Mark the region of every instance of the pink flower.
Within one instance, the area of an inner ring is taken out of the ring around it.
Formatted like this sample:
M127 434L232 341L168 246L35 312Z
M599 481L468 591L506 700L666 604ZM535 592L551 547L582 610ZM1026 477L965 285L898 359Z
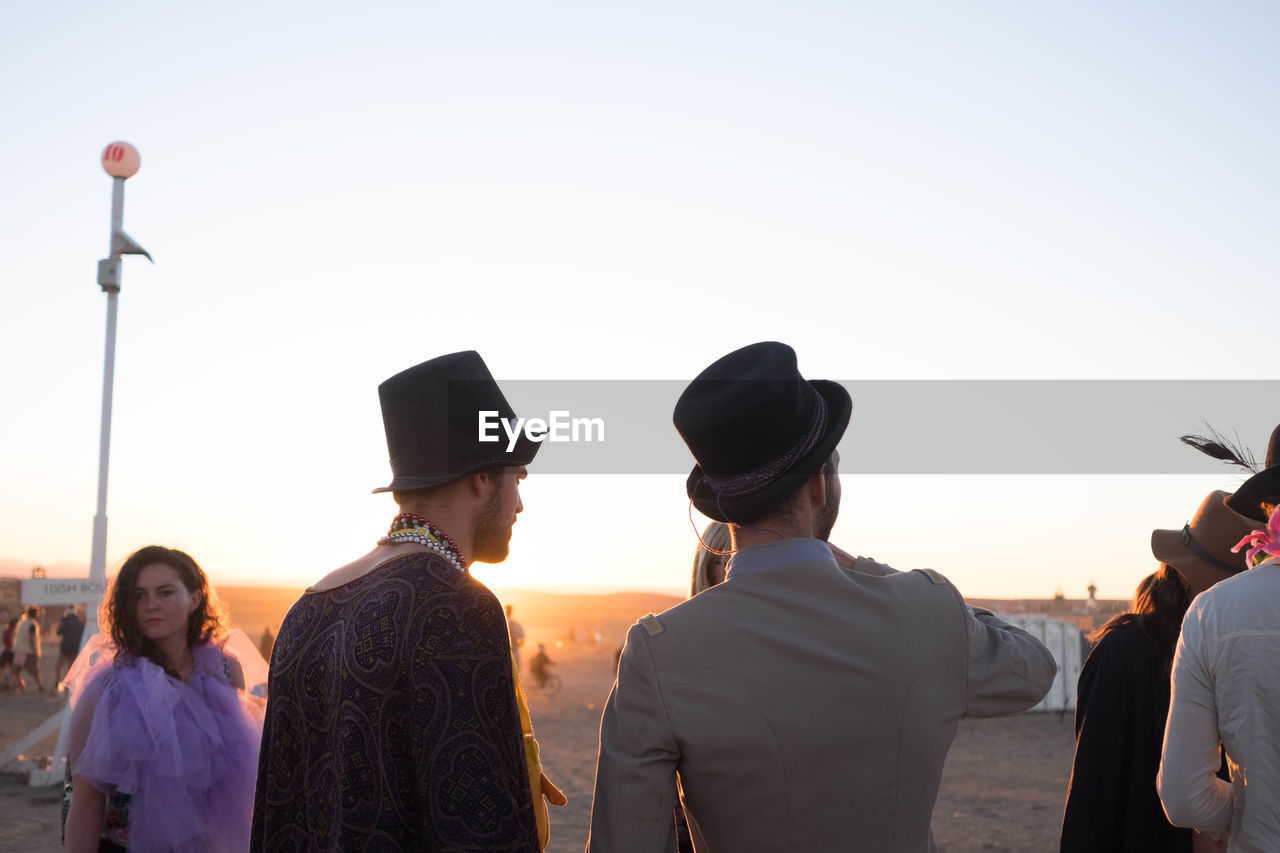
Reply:
M1255 556L1265 555L1269 557L1280 556L1280 510L1273 512L1265 527L1254 531L1245 537L1231 549L1233 553L1237 553L1246 546L1251 546L1247 553L1247 561L1249 565L1255 565ZM1262 557L1256 562L1260 562L1267 557Z

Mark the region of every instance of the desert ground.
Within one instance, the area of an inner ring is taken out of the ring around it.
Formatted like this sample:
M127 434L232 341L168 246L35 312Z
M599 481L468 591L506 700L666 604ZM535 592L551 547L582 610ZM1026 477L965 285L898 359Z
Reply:
M949 757L934 818L934 833L944 853L1035 853L1056 850L1057 831L1070 768L1073 743L1071 720L1054 714L1029 714L985 720L964 720ZM531 687L529 698L536 731L541 743L549 775L566 791L570 805L552 812L553 828L550 852L578 853L584 849L590 808L599 718L613 678L614 646L548 648L564 685L558 695L548 696ZM20 775L0 774L0 850L21 850L25 853L50 853L59 849L60 788L31 788ZM0 692L0 750L6 747L60 708L61 702L55 695ZM51 684L56 645L45 646L46 684ZM53 750L53 737L31 750L31 755L46 755Z

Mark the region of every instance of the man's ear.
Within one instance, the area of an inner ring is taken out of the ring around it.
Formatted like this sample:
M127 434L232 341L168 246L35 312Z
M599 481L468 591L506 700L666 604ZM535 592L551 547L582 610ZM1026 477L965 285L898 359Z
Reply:
M497 481L495 469L483 469L470 475L466 478L469 493L473 496L480 499L486 499L496 486Z
M830 496L827 494L825 474L825 466L821 466L806 482L804 488L812 503L813 509L819 509L825 506Z

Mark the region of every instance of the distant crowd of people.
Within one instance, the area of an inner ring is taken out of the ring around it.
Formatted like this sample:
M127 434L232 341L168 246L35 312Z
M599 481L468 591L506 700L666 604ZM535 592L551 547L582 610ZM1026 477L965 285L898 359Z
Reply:
M523 626L514 617L514 605L506 605L505 609L511 655L516 667L517 674L525 669L521 664L520 650L525 643L525 634ZM529 661L528 670L535 685L540 689L546 688L551 674L549 668L555 665L547 653L545 644L540 642L536 644L537 652Z
M21 693L27 692L27 678L34 680L39 693L46 691L41 664L43 657L43 634L41 626L41 608L32 606L25 609L21 617L10 617L4 623L0 656L0 688ZM59 641L59 652L55 670L54 682L59 683L79 652L85 622L71 605L65 609L56 631Z
M260 648L227 627L204 571L183 551L148 545L124 561L102 606L103 631L68 659L72 712L64 832L67 851L544 850L551 834L549 806L567 802L546 774L520 679L524 630L468 568L504 560L523 504L519 488L541 445L522 432L510 445L479 440L476 413L489 411L510 422L516 415L479 354L469 350L439 357L400 372L378 386L392 475L386 486L400 510L372 549L312 583ZM639 620L627 634L602 718L587 851L933 851L931 821L944 763L961 718L1012 714L1040 703L1058 675L1054 657L1039 640L988 611L969 606L947 578L930 568L903 572L830 543L841 500L838 445L851 419L852 398L839 383L802 377L790 346L764 341L717 359L685 388L674 408L674 426L697 461L685 484L691 505L714 522L701 533L687 602ZM1274 466L1279 427L1264 468L1234 493L1210 493L1186 527L1151 534L1158 570L1141 583L1131 609L1103 626L1080 676L1076 754L1061 832L1062 851L1280 851L1280 466ZM10 627L18 684L40 644L31 612ZM543 643L524 669L539 685L554 675Z

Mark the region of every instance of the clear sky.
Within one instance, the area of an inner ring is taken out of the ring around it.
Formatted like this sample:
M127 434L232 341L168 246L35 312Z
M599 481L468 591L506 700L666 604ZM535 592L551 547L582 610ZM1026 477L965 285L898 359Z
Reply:
M9 168L0 203L0 555L70 572L88 563L95 497L105 309L94 266L107 253L110 182L97 160L107 142L125 138L142 152L142 169L127 185L125 229L157 259L126 258L120 305L107 564L152 541L188 548L219 582L303 585L367 549L395 512L390 497L367 494L389 478L375 389L383 378L436 354L475 347L501 379L689 379L717 356L757 339L789 341L810 378L1277 379L1262 338L1269 332L1280 228L1276 170L1280 10L1272 4L937 2L424 2L411 3L15 4L0 31L0 157ZM899 565L936 567L971 595L1081 595L1091 579L1106 597L1125 597L1150 569L1149 530L1183 525L1208 490L1239 481L1228 473L1173 477L864 477L845 471L844 506L834 539L847 549ZM507 587L683 588L694 546L681 476L542 476L533 467L509 563L476 574ZM1245 409L1280 422L1278 400L1240 400ZM1099 411L1097 431L1124 431ZM1266 434L1240 436L1260 452Z

